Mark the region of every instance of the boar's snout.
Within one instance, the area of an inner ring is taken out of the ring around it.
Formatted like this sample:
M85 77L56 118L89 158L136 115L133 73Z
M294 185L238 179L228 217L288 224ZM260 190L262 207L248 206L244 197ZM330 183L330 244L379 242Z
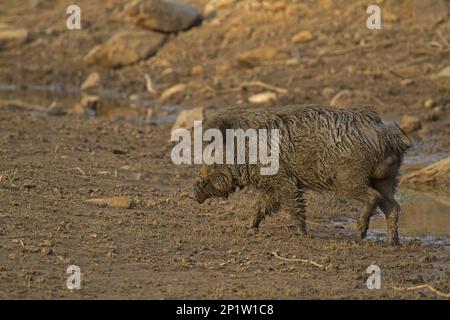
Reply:
M197 178L194 184L194 197L196 201L200 204L203 204L206 200L208 197L204 189L207 184L207 182L202 178Z

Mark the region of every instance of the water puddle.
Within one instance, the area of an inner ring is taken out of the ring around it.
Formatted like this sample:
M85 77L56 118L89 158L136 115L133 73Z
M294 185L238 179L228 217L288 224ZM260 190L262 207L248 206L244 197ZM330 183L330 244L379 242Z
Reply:
M179 105L164 105L156 107L155 99L144 93L128 96L124 93L117 92L112 90L104 90L98 93L99 99L99 103L95 103L95 109L86 109L84 114L88 117L95 117L110 119L124 119L136 122L152 123L157 125L171 123L175 121L179 113L183 107ZM8 101L18 101L25 105L27 112L34 113L45 114L46 110L53 104L61 106L66 112L82 100L82 93L79 88L73 87L69 87L57 84L47 85L20 85L22 86L0 84L0 92L1 100Z
M406 189L401 189L397 194L397 199L402 207L402 211L399 222L399 232L402 239L407 240L417 239L427 243L433 243L450 245L450 196L423 193ZM371 219L370 229L368 235L369 238L383 238L386 234L386 227L384 215L378 214Z

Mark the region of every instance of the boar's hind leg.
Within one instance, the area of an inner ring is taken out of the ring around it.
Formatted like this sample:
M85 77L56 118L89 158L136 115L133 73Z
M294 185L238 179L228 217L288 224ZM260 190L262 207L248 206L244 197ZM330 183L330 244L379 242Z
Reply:
M307 235L306 220L305 207L305 201L303 195L304 191L299 189L292 192L289 192L286 196L286 208L294 222L296 227L296 233L303 235Z
M366 237L368 228L369 228L370 219L374 214L378 205L379 205L381 200L381 196L378 191L367 186L368 187L363 187L359 190L357 199L363 202L364 206L361 212L358 223L358 229L361 240Z
M380 208L383 212L386 218L387 232L387 238L388 242L392 245L399 245L398 226L398 222L400 210L400 206L394 197L394 193L396 184L396 180L395 177L388 178L374 181L374 187L379 191L382 196L382 199L380 203Z
M272 196L265 194L263 194L258 205L258 209L251 223L250 227L253 229L257 229L259 226L261 222L265 217L266 216L271 214L274 213L279 210L280 206L279 202Z

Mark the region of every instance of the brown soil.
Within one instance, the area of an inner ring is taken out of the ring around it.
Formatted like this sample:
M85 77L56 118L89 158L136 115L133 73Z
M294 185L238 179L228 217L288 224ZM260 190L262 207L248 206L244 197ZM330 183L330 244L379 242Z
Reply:
M50 116L40 108L23 108L10 106L0 109L0 298L286 298L290 299L319 298L345 299L436 298L434 294L425 290L408 292L393 291L393 286L407 287L427 283L444 292L450 292L450 246L404 240L401 247L390 247L382 240L357 241L353 228L332 223L339 217L356 218L359 208L357 204L325 195L309 195L309 219L312 238L301 238L294 234L288 216L282 213L264 221L258 234L247 233L253 205L251 191L243 191L228 200L208 200L202 207L189 198L197 167L173 165L170 158L170 122L147 123L138 117L116 117ZM265 8L249 9L241 4L223 8L219 15L188 31L171 36L154 57L120 69L87 68L81 60L89 50L123 28L134 28L120 15L125 1L113 0L99 2L80 0L83 27L82 31L68 31L65 26L67 2L62 0L30 1L1 1L0 22L29 29L31 40L16 48L0 51L0 86L15 85L26 89L0 91L0 99L22 99L29 106L48 106L53 100L67 110L80 98L78 92L70 93L71 89L78 88L91 71L98 70L103 78L102 88L116 92L123 103L130 94L145 94L144 73L152 75L159 91L178 83L188 84L186 91L171 101L175 111L200 106L212 111L234 105L248 107L247 98L261 89L239 90L241 83L257 80L287 89L289 93L280 95L273 107L291 103L330 103L324 90L336 94L342 90L350 90L348 104L372 104L387 120L399 120L404 114L421 116L424 128L411 135L415 143L408 157L444 156L450 153L449 94L440 90L429 77L449 65L450 51L439 35L449 39L450 25L448 20L435 23L403 17L402 11L395 11L400 21L384 24L382 31L370 31L365 26L365 2L358 1L318 1L316 5L285 1L284 9ZM234 57L238 54L260 46L276 48L279 56L252 68L239 65ZM95 207L85 199L124 196L134 202L131 209ZM71 291L66 288L68 265L79 265L82 272L82 289ZM366 268L373 263L381 267L382 290L368 290ZM310 30L314 37L310 42L294 44L291 37L301 30ZM282 257L309 259L326 266L325 270L308 263L281 260L273 255L274 250ZM62 85L62 93L33 91L31 85L56 85ZM424 109L423 102L429 98L435 102L435 109ZM411 162L402 171L426 165ZM203 66L203 72L191 75L191 68ZM160 113L169 112L155 102ZM207 1L190 1L200 6Z

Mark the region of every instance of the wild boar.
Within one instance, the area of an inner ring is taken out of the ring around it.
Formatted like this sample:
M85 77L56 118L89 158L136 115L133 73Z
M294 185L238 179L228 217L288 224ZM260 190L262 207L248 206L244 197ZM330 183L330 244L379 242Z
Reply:
M407 135L395 124L391 125L383 123L376 111L370 107L363 107L356 109L340 109L331 107L291 105L277 109L254 109L248 110L228 109L207 122L207 128L215 128L225 133L226 129L278 129L280 133L279 154L280 170L274 175L260 175L260 164L218 164L202 165L194 190L196 200L200 203L211 197L226 197L236 189L251 186L260 191L259 204L251 224L251 228L258 228L264 217L274 213L282 208L288 211L295 222L299 233L307 235L304 194L306 190L319 191L330 191L338 195L358 200L363 204L358 223L358 232L361 239L365 239L371 218L378 206L386 217L388 242L393 245L399 244L398 229L398 222L400 207L393 195L397 185L399 169L405 152L409 147ZM223 144L230 143L224 140Z

